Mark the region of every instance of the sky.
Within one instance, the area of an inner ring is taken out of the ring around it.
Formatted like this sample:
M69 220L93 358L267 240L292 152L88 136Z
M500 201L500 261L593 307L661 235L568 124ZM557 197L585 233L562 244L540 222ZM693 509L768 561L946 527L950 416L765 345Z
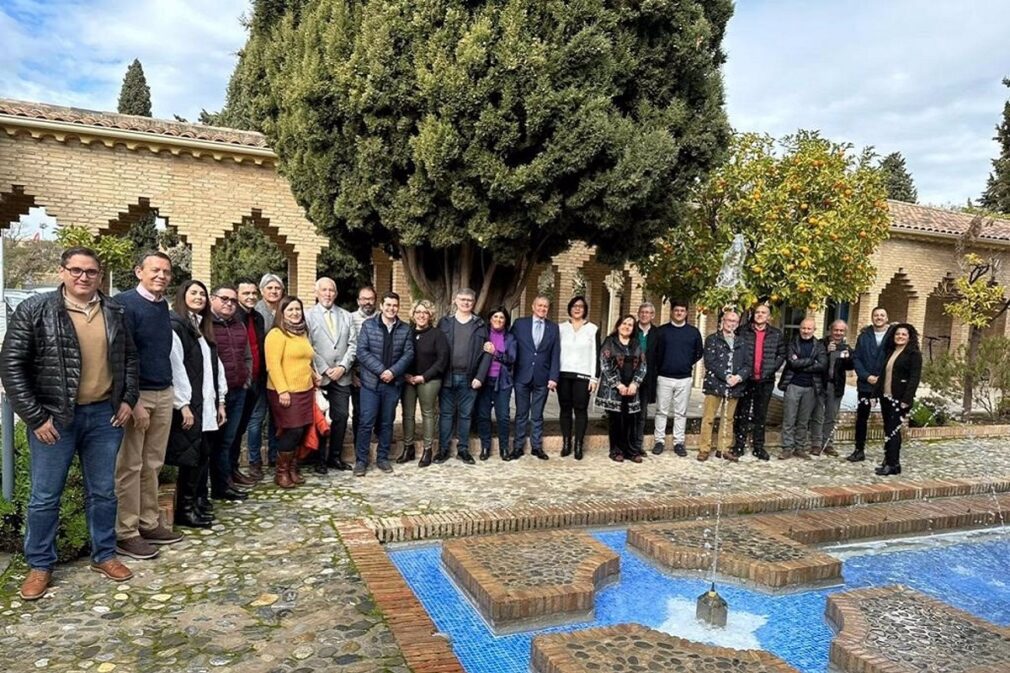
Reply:
M960 205L981 193L998 147L992 138L1009 90L1000 83L1010 72L1006 38L1010 35L1010 3L1005 0L968 0L956 3L943 0L739 0L723 44L728 57L724 71L729 119L735 130L766 132L778 137L801 129L819 129L832 140L873 147L882 155L899 150L905 157L923 204ZM203 107L214 112L222 106L226 84L246 35L240 19L248 10L249 0L0 0L0 96L101 110L114 110L125 68L135 57L141 60L151 89L154 116L196 118Z

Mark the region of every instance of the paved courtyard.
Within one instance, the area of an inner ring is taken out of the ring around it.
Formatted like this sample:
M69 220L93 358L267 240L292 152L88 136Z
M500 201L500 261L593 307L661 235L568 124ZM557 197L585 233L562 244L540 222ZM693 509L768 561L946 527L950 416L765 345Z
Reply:
M335 532L334 522L353 517L597 501L640 497L766 491L795 486L878 482L871 469L881 450L875 446L870 461L856 466L837 459L758 462L747 456L739 465L715 460L702 463L667 453L639 464L614 464L600 451L592 451L583 462L557 458L501 463L496 459L471 467L457 461L420 470L413 465L398 467L394 476L372 471L362 480L340 472L324 477L308 474L308 485L285 493L269 485L258 486L247 503L218 505L219 523L213 530L189 533L187 541L164 549L159 560L130 563L137 576L121 586L88 571L85 561L58 568L50 595L35 603L24 603L15 594L25 570L14 564L5 575L0 598L0 658L6 671L138 671L219 671L307 673L318 671L407 671L402 656ZM909 479L1010 476L1010 454L1003 440L961 440L940 442L909 442L903 453L904 476Z

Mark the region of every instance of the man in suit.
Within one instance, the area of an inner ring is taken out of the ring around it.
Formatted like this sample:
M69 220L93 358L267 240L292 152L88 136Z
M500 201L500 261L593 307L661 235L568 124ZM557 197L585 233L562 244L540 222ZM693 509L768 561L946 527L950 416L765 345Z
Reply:
M315 471L320 474L327 474L329 468L340 470L350 470L352 466L343 461L341 455L348 422L352 379L351 368L355 360L357 337L351 314L335 304L337 289L334 279L322 277L317 280L315 288L318 303L307 311L306 318L309 338L315 353L314 365L322 377L321 388L328 401L331 426L328 449L321 446Z
M516 402L516 432L511 459L517 459L523 456L529 420L532 420L531 454L545 461L549 458L543 451L543 415L548 393L556 389L560 373L560 334L558 324L546 318L551 302L546 296L538 295L532 303L532 316L518 319L511 330L516 339L517 351L513 378Z

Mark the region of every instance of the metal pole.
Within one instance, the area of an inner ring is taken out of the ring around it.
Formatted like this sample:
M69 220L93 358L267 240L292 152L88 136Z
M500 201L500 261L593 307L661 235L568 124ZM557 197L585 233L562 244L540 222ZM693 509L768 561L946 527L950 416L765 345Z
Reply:
M8 503L13 500L15 463L14 454L14 416L12 407L6 395L0 395L2 410L0 414L0 424L2 424L2 466L0 466L2 470L2 496Z

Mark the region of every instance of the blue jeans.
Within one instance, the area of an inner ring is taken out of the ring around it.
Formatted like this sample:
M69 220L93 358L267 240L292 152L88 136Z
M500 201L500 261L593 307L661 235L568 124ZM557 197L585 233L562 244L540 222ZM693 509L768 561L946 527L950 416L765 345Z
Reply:
M401 386L397 384L387 384L379 382L376 390L363 386L360 390L360 423L355 443L356 461L365 464L369 463L369 447L372 434L377 421L379 425L378 433L377 462L388 461L396 408L400 400Z
M241 422L242 411L246 395L246 390L242 388L228 390L225 401L226 423L216 433L212 448L211 463L211 486L213 495L219 495L229 488L233 471L237 464L232 462L231 448Z
M510 400L513 389L509 386L502 386L499 390L495 390L498 380L490 377L479 391L477 404L478 412L478 431L480 438L482 450L491 446L492 434L491 414L494 408L497 425L497 430L500 452L508 451L510 412Z
M247 446L249 462L263 464L261 452L262 444L262 432L264 420L268 415L268 406L265 385L261 385L259 389L256 403L249 421ZM268 460L276 463L277 449L276 429L271 416L268 422Z
M516 433L513 446L516 451L524 451L529 420L532 420L532 432L530 438L530 443L533 450L542 450L543 434L543 414L549 391L545 385L541 386L516 382L514 387L516 402Z
M75 406L74 418L70 425L53 422L61 438L53 445L44 444L29 430L31 493L29 501L24 550L27 563L33 569L52 570L57 560L56 541L60 503L70 466L76 453L80 454L85 491L86 515L91 542L91 559L93 563L101 563L115 557L117 500L115 492L116 457L125 431L110 424L115 411L109 401Z
M451 441L454 418L458 413L457 452L468 452L471 417L477 393L470 385L472 380L466 374L454 373L444 379L439 398L440 420L439 443L439 451L444 454L448 452Z

